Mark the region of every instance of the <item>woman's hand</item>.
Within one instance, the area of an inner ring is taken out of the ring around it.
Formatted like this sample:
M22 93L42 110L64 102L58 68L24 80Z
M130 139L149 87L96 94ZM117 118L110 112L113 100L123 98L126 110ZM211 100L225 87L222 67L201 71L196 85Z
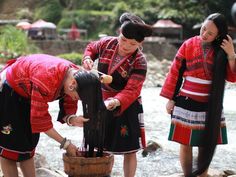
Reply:
M168 114L171 114L173 111L175 104L176 103L172 100L169 100L166 105L166 110Z
M120 101L117 99L113 98L109 98L104 101L104 102L107 109L111 111L115 109L116 107L120 106Z
M228 56L229 59L232 57L235 57L235 53L234 46L232 38L228 35L227 34L227 39L225 39L222 41L221 48L225 51ZM234 59L236 58L232 58Z
M94 63L92 59L88 56L86 56L83 61L82 64L83 68L87 70L91 70L93 67Z
M221 48L225 51L227 55L228 61L231 71L236 72L236 56L234 48L233 40L232 39L228 34L227 36L228 40L226 39L223 40L221 46Z
M87 119L82 116L75 116L77 115L67 118L68 119L70 120L67 120L68 125L74 126L83 127L84 122L86 122L90 120L88 119Z
M65 149L70 156L76 156L77 148L76 146L72 144L70 140L66 138L64 138L53 128L50 129L45 132L49 137L50 137L59 143L60 143L60 149Z
M69 155L70 156L76 156L78 148L77 150L77 148L74 144L70 143L66 150L66 151Z

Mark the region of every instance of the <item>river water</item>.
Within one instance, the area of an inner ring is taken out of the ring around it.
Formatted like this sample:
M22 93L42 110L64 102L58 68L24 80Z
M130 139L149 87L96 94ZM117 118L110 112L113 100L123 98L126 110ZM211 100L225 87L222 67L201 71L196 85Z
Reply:
M169 128L170 117L165 110L166 99L159 96L160 88L144 88L142 91L144 110L145 125L146 131L146 140L152 140L160 144L162 148L153 153L150 154L146 157L142 157L141 151L137 153L138 163L136 177L157 177L163 175L168 175L176 173L181 173L181 169L178 157L179 148L179 144L167 140ZM226 170L232 170L236 171L236 142L234 137L236 136L236 90L229 89L225 91L224 104L224 110L228 131L228 138L229 144L218 146L214 157L210 167L221 171ZM59 145L54 141L42 133L37 151L45 156L51 168L54 169L63 170L62 154L64 151L59 149ZM53 102L49 104L50 112L53 118L55 128L64 136L72 140L72 142L79 147L81 144L83 134L82 132L82 128L74 127L68 127L67 125L61 124L56 121L58 110L58 102ZM122 168L123 158L120 156L115 156L115 161L111 177L122 177ZM81 110L77 111L80 113Z

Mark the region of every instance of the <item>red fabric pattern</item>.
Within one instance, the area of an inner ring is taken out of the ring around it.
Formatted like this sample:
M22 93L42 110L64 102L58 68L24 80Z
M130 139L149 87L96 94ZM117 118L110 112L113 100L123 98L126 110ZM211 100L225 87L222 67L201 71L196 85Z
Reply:
M117 71L120 75L119 79L123 82L127 82L124 88L120 90L115 86L111 84L109 85L105 85L105 89L103 89L103 93L104 99L111 97L117 98L121 103L120 108L117 113L119 115L123 113L138 97L140 95L144 80L145 81L147 66L146 60L142 52L138 50L138 52L133 59L131 55L124 58L117 62L115 66L112 66L112 62L113 62L115 58L117 53L118 45L117 37L104 37L99 41L95 41L90 43L85 50L84 56L90 56L92 60L96 60L99 55L99 64L105 66L106 69L100 71L113 76L113 80L117 80L118 76L113 73ZM122 70L126 70L128 74L131 69L130 75L127 75L127 77L122 76ZM130 59L133 61L129 63ZM118 67L123 67L121 68Z
M57 99L60 94L62 88L65 75L69 67L73 67L78 68L74 64L68 61L55 57L47 55L41 54L37 54L19 58L14 64L13 64L8 68L6 77L8 82L13 89L19 94L31 100L31 118L32 132L43 132L48 130L53 127L51 117L48 111L48 103ZM75 114L77 109L77 104L69 98L67 98L65 104L65 112L69 114ZM53 60L47 60L51 58Z
M201 41L199 36L195 36L185 41L179 49L174 59L161 91L160 95L168 99L173 99L173 97L175 93L176 86L180 76L179 75L179 71L182 65L182 61L185 60L186 62L186 69L184 72L183 77L190 76L206 80L212 80L212 72L213 58L214 54L212 49L210 49L206 56L205 60L201 44ZM227 70L227 75L226 80L228 80L232 82L236 82L236 73L231 72L228 65ZM185 95L195 100L196 100L196 96L189 95ZM206 101L204 98L200 101ZM196 101L199 101L199 97L197 98L198 100ZM182 92L181 95L183 95Z
M13 64L16 60L17 59L11 59L9 60L8 60L5 66L1 69L0 73L8 67Z
M187 90L190 91L195 92L202 93L206 94L209 93L210 89L210 84L203 84L192 82L187 80L186 79L182 88Z
M125 88L120 92L113 97L117 99L121 102L121 107L118 113L119 114L123 113L138 97L140 95L143 83L144 82L144 78L141 76L135 75L132 77L137 77L129 80Z
M13 160L17 161L19 156L19 154L15 152L11 151L8 151L3 149L1 154L3 157L7 157L11 159L12 160Z
M0 153L2 157L16 161L19 161L19 157L22 156L26 156L30 155L28 156L33 157L35 153L35 149L34 149L30 152L21 152L13 151L6 149L4 149L0 148Z
M175 126L174 132L173 135L173 141L175 141L180 142L184 144L188 144L190 143L191 133L191 129L190 129L187 127L179 126Z
M140 128L141 136L141 140L142 148L146 148L146 141L145 128Z

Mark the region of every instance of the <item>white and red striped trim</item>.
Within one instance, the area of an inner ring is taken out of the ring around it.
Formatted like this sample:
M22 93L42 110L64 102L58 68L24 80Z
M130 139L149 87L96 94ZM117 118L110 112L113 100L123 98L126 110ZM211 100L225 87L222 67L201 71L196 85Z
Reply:
M189 76L187 76L180 91L180 95L187 96L197 101L206 102L208 99L211 86L212 81L208 80L201 79Z

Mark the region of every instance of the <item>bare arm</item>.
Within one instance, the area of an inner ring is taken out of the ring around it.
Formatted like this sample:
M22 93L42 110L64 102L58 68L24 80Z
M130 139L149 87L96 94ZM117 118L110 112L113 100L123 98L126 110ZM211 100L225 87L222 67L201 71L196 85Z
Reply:
M166 110L168 114L171 114L173 111L175 104L176 103L172 100L168 100L167 104L166 105Z
M236 72L236 56L233 43L232 39L228 34L227 37L229 39L224 39L221 45L221 47L226 53L228 57L228 61L230 68L233 72Z
M51 138L55 140L56 141L61 144L63 142L64 138L53 128L50 129L44 133L46 134ZM69 155L74 156L76 156L77 147L71 143L69 143L68 147L65 149Z
M72 115L68 116L63 119L65 123L66 122L69 126L74 126L83 127L84 122L86 122L90 120L88 119L87 119L80 115L80 116L75 115Z

